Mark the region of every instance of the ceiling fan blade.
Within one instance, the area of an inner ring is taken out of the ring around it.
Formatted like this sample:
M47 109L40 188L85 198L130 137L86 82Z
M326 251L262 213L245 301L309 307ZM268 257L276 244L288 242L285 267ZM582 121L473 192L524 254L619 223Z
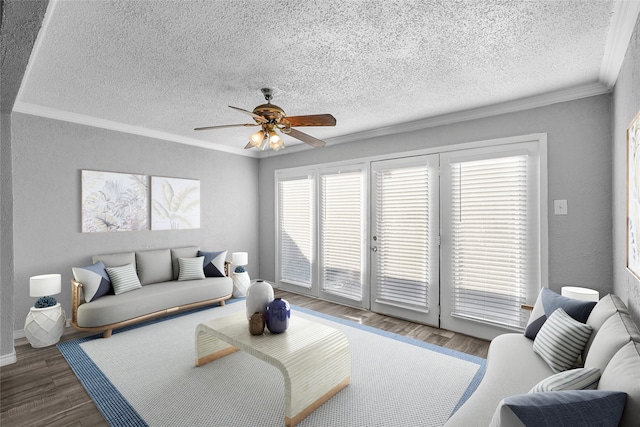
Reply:
M238 127L248 127L257 126L260 124L255 123L253 124L239 124L221 125L215 126L201 127L195 128L193 129L197 131L215 129L223 128Z
M245 114L249 115L259 122L262 123L266 123L267 121L265 118L259 115L247 110L240 108L232 106L229 106L229 107Z
M316 148L324 147L326 143L321 140L304 133L292 128L288 134L288 135L306 143Z
M283 119L291 123L291 126L336 126L336 119L330 114L320 114L318 115L289 116L288 116Z

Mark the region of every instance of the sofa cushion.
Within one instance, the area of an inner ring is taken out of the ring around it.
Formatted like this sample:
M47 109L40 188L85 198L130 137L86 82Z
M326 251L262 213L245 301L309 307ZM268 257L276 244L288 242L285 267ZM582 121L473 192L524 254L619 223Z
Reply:
M624 345L633 340L640 341L640 332L628 313L615 313L604 322L593 342L585 360L584 367L595 367L603 371L611 359Z
M549 317L547 321L543 324L534 341L533 346L533 350L543 358L555 372L561 372L572 368L577 360L590 336L591 332L591 327L574 319L565 312L562 308L558 308Z
M180 307L190 304L231 296L233 289L233 282L230 277L222 278L207 278L203 280L163 282L148 286L144 286L134 292L130 292L119 295L106 295L91 303L82 304L78 307L77 316L77 322L79 327L98 327L121 322L141 316L175 307Z
M140 251L135 253L136 261L137 273L142 286L149 284L173 280L172 263L170 249L162 249L158 250Z
M190 247L183 247L179 248L171 249L171 258L172 264L173 280L177 280L179 276L179 265L178 258L182 257L185 258L193 258L198 256L199 247L195 246Z
M204 272L206 277L225 277L225 264L227 252L226 249L222 251L216 251L212 252L200 251L198 252L198 256L204 256Z
M534 340L538 332L545 322L557 308L562 308L571 317L581 323L585 323L596 303L592 301L582 301L562 296L547 288L542 288L539 294L525 331L525 336Z
M529 393L567 390L575 390L596 389L601 373L600 369L594 368L579 368L567 370L551 376L543 380L531 389Z
M141 285L135 270L133 263L118 267L107 267L106 270L111 280L115 295L119 295L128 292L141 288Z
M99 261L91 266L83 267L76 267L72 268L73 275L75 280L83 284L82 291L86 302L90 302L95 300L102 296L107 294L112 291L112 287L110 279L105 269L105 264L101 261Z
M200 280L205 278L203 267L204 257L200 256L201 257L189 258L178 258L180 271L178 281L194 280Z
M633 342L628 343L615 354L603 372L598 386L598 390L610 390L621 391L627 393L627 400L620 424L621 427L637 427L640 419L640 343Z
M624 313L628 313L628 309L620 298L615 295L609 294L600 299L600 300L594 307L589 316L586 323L593 328L592 334L584 349L582 356L583 362L586 358L593 341L597 335L598 331L609 317L618 312Z
M120 253L103 255L93 256L92 261L94 263L101 261L105 264L105 267L117 267L122 266L128 264L133 264L135 270L136 265L135 252L126 252L124 253Z
M559 391L518 395L508 397L503 400L496 409L491 425L493 427L544 426L585 427L617 427L622 415L626 399L626 394L622 392L590 390L574 390L570 391Z

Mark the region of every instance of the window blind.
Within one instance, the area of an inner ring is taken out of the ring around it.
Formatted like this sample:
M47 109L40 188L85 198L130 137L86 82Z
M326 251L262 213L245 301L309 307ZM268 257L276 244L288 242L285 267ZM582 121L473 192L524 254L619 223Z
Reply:
M280 280L291 284L310 288L312 284L313 212L312 208L313 186L313 180L308 177L294 179L280 180L278 186L279 264Z
M376 171L376 198L375 235L377 239L377 278L376 301L403 307L426 310L428 306L429 286L428 280L430 268L429 239L437 238L438 231L431 233L429 229L429 172L426 166L396 168Z
M529 278L529 258L534 256L529 249L528 225L530 220L527 179L527 155L451 163L452 223L451 233L453 300L452 315L497 324L520 328L525 327L527 319L520 306L526 301Z
M363 202L363 179L361 171L321 174L320 202L321 206L320 227L320 253L321 285L323 291L358 301L362 301L363 273L363 225L364 221Z

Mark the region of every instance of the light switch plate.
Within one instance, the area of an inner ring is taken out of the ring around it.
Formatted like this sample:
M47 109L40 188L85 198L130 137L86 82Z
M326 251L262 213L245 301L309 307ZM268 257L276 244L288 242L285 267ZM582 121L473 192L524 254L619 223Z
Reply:
M554 200L554 214L557 215L568 215L568 209L567 200Z

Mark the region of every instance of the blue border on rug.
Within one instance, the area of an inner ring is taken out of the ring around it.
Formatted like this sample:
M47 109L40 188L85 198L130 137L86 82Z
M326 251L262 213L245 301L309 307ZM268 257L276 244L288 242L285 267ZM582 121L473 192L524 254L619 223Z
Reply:
M59 343L57 347L111 427L148 427L148 425L84 351L80 345L85 342L101 338L103 334L97 334L92 336ZM350 320L341 318L292 305L292 310L301 312L399 341L479 365L479 369L451 413L452 416L472 394L477 388L485 374L486 366L486 360L482 358L415 339L379 329ZM202 311L212 309L208 306L167 316L116 330L112 333L116 334ZM245 298L232 298L227 303L235 303L246 300Z
M296 306L292 306L292 310L298 311L348 326L357 328L372 333L442 354L460 359L472 363L478 364L479 368L471 382L452 411L450 416L454 414L475 391L483 378L486 370L486 359L436 345L415 339L379 329L350 320L336 317L301 307Z

